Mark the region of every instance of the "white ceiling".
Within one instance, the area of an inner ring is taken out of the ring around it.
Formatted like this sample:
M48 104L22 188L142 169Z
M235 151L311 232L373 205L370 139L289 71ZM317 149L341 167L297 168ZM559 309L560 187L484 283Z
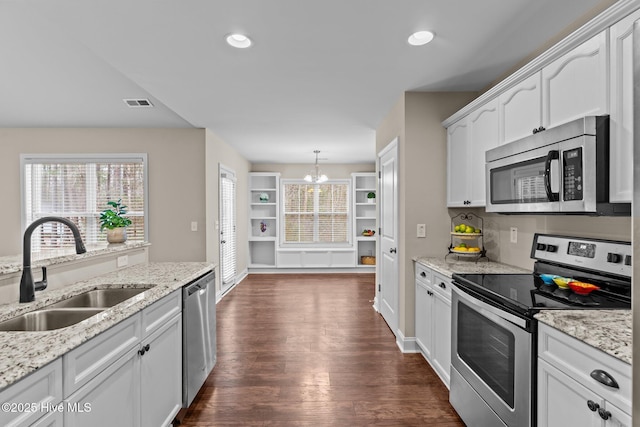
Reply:
M457 91L482 89L603 0L117 0L0 0L0 127L208 127L253 163L313 163L315 148L328 163L374 162L375 156L375 129L404 91ZM224 35L243 31L256 42L250 49L238 50L225 45ZM421 47L408 46L406 40L412 31L428 29L437 33L434 42ZM149 98L156 107L152 109L130 109L122 98Z

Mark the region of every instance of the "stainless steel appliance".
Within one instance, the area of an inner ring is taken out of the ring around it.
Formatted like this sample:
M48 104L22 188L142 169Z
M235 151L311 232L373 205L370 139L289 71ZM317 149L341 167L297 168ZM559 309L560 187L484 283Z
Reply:
M183 407L188 407L192 402L216 363L216 307L215 274L213 271L183 287Z
M535 426L536 359L537 325L534 315L542 309L629 309L631 305L631 272L632 250L631 243L552 235L535 234L530 258L536 259L533 274L454 274L452 294L452 339L450 401L465 423L477 427L507 426L512 427ZM596 285L600 288L587 295L581 295L552 283L544 283L550 278L544 275L557 275Z
M562 213L604 215L630 215L631 206L627 203L609 203L609 116L589 116L554 128L537 132L525 138L486 151L486 160L487 212L510 213Z

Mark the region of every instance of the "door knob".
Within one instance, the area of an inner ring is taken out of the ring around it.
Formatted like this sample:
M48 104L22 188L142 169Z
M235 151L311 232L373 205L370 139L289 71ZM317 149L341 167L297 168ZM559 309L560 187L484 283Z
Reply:
M396 249L397 248L392 248L388 251L391 253L395 253L397 252Z

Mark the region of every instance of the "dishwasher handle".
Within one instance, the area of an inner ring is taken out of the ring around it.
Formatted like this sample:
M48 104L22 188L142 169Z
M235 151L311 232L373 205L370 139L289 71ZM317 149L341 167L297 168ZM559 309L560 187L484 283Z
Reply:
M193 284L186 288L186 292L187 296L188 297L202 289L206 289L207 287L207 282L205 281L201 281Z

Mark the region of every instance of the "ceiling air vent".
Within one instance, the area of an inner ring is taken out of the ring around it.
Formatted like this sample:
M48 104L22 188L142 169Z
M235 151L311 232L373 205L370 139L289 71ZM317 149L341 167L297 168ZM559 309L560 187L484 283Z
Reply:
M142 107L153 107L153 104L147 99L123 99L123 100L128 106L133 108Z

